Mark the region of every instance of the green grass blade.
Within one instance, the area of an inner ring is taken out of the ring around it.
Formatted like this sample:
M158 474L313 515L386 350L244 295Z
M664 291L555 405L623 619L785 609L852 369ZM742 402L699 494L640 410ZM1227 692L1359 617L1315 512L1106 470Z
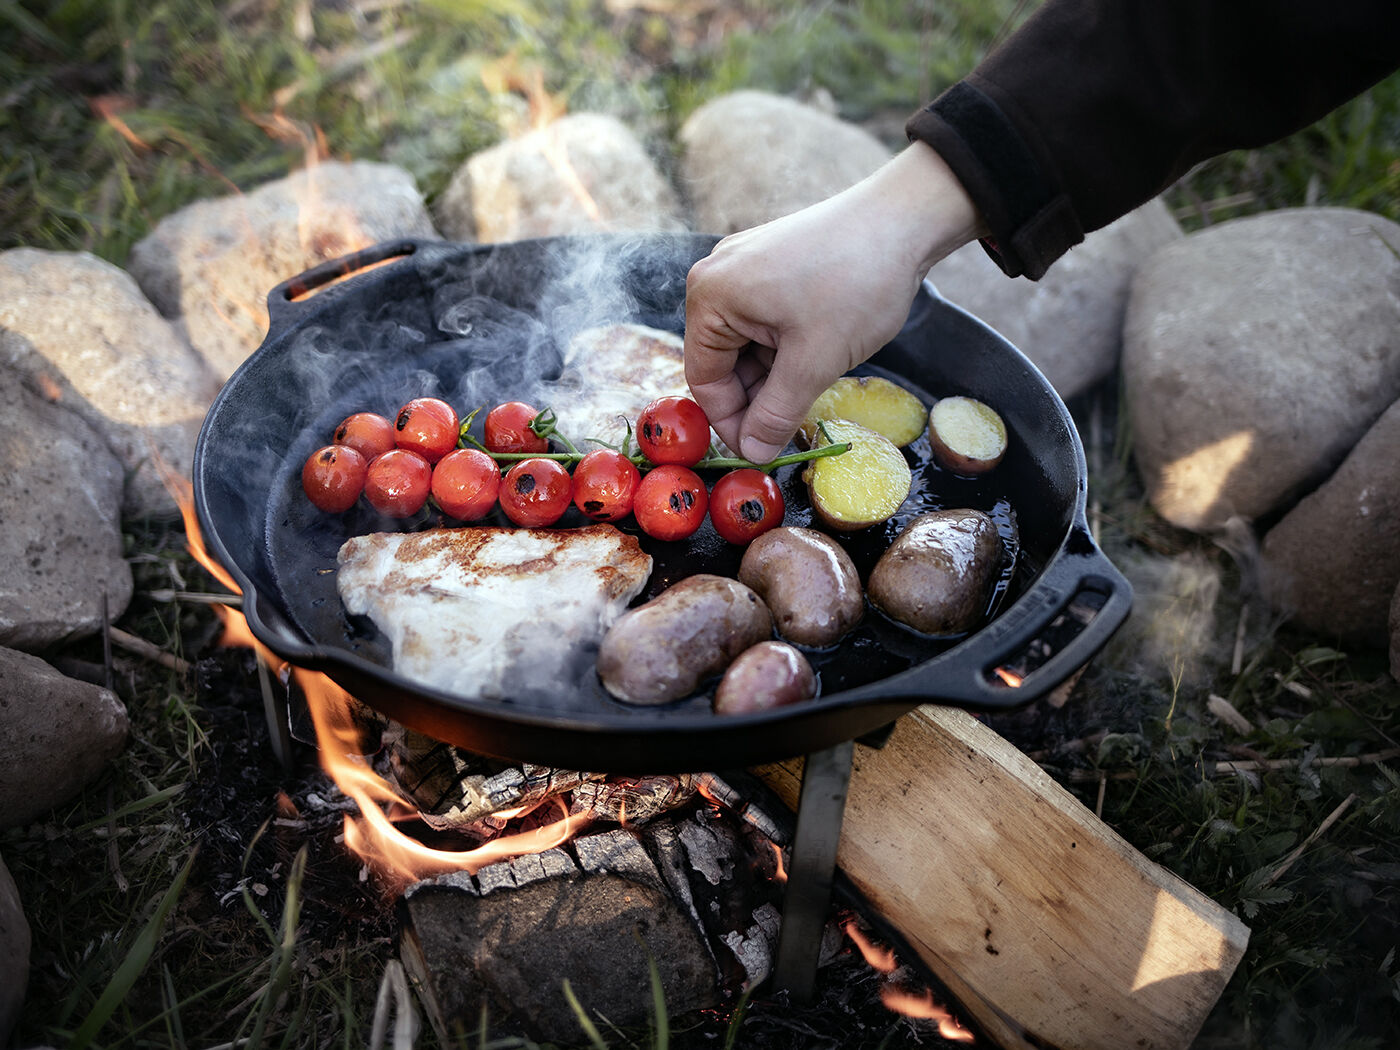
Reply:
M126 998L135 982L147 965L157 945L161 929L177 901L192 867L198 850L194 850L161 899L153 915L135 939L131 950L113 975L96 1003L75 1033L69 1045L71 1050L81 1050L89 1045L103 1026Z
M652 953L647 951L649 975L652 997L652 1007L655 1025L654 1050L669 1050L669 1021L663 988L659 971Z
M594 1050L609 1050L607 1045L596 1026L589 1017L574 993L569 981L566 977L561 984L564 996Z

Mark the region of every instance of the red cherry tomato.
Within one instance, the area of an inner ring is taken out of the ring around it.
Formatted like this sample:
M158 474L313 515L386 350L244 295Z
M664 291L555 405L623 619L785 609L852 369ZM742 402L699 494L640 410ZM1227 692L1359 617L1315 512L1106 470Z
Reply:
M644 407L638 417L636 431L637 443L643 453L651 462L659 465L674 464L690 467L704 458L710 443L710 424L702 408L690 398L668 396L654 400Z
M398 447L418 453L431 464L436 462L457 446L459 421L456 411L446 402L438 398L424 397L414 399L402 406L394 421L396 443Z
M710 494L709 513L712 524L721 537L733 544L747 544L761 534L783 523L785 503L779 486L773 478L761 471L751 468L742 468L727 473L716 482Z
M346 445L361 453L368 462L376 456L396 447L396 434L393 422L381 415L368 412L359 412L346 417L334 431L334 443L341 445Z
M638 469L627 457L610 449L597 449L585 454L575 467L573 474L573 502L584 515L597 522L613 522L632 512L634 498L641 479Z
M491 457L476 449L460 448L446 454L432 469L431 494L442 511L452 517L464 521L475 521L485 516L495 505L501 481L500 469Z
M358 499L365 485L367 467L366 458L353 448L340 445L330 445L317 450L305 461L301 476L303 488L310 501L320 510L331 513L341 513L353 506Z
M483 424L484 443L490 451L500 453L542 453L548 451L548 441L530 429L529 424L540 413L534 407L519 401L512 401L497 406L489 411Z
M396 448L377 457L369 463L364 488L365 497L375 509L390 517L405 518L414 515L424 506L431 487L432 468L424 457L416 452L402 448Z
M708 498L704 483L695 472L684 466L672 464L657 467L642 477L633 503L633 514L638 524L648 535L661 540L677 540L689 537L701 526L706 514Z
M572 484L568 471L556 460L533 458L520 461L510 468L502 481L498 495L500 504L507 517L515 524L528 527L542 527L552 525L560 519L571 504Z

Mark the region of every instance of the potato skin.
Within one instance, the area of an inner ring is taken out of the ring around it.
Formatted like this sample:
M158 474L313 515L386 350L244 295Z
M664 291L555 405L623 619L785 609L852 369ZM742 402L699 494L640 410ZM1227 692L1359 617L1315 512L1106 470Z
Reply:
M916 518L904 529L873 568L866 588L872 604L890 617L926 634L949 635L965 633L981 624L992 585L998 574L1003 543L990 516L973 509L933 511Z
M683 579L647 603L623 613L604 636L597 658L597 671L607 692L626 703L660 705L692 694L703 679L722 672L740 653L772 635L772 616L760 596L736 580L706 573Z
M970 397L954 396L941 399L929 411L927 433L934 459L943 468L965 477L976 477L991 471L1001 462L1007 450L1008 436L1004 421L996 411L984 403Z
M833 538L813 529L781 525L751 541L739 566L738 579L759 594L772 612L779 637L802 646L821 647L833 645L864 617L864 602L857 570L849 555Z
M787 643L769 640L751 647L739 655L726 671L715 693L713 708L717 714L742 714L765 710L806 700L815 696L817 686L815 673L803 653Z

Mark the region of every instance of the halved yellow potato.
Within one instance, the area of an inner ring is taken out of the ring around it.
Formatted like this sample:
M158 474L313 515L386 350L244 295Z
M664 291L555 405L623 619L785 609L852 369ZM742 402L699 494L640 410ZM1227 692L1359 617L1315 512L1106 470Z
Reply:
M825 433L814 427L813 447L850 442L852 447L842 454L811 460L803 473L817 518L828 527L840 531L856 531L887 520L897 511L909 493L912 482L911 470L899 448L887 437L869 428L845 419L821 420Z
M981 401L965 396L940 398L931 408L928 419L928 435L934 459L941 466L960 475L977 476L990 471L1000 463L1007 449L1008 439L1005 423L996 411Z
M818 419L847 419L880 433L900 448L909 444L923 433L926 423L924 404L916 395L888 379L876 376L845 376L838 379L822 393L807 414L799 432L799 440L807 447L812 447L812 436Z

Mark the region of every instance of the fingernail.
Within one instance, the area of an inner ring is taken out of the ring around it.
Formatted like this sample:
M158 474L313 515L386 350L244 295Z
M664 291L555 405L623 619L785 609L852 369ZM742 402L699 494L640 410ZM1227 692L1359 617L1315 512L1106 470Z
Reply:
M754 463L763 464L767 463L776 457L780 450L777 446L772 445L750 436L742 441L743 456Z

